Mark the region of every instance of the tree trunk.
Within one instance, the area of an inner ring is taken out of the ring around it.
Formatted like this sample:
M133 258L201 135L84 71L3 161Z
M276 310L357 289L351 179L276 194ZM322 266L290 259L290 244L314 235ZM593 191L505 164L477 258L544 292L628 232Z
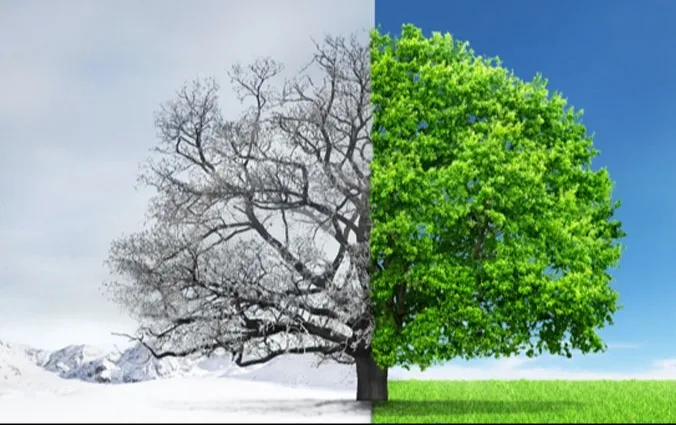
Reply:
M357 401L371 401L388 400L388 370L379 367L374 360L370 349L355 356L356 369L357 375L357 393L356 397Z

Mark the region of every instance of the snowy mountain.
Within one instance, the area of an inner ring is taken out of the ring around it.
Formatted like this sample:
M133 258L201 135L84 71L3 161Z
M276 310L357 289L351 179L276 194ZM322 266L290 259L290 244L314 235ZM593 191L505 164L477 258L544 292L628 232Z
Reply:
M27 356L31 361L33 363L41 367L45 365L49 359L51 352L46 350L34 348L29 346L21 346L21 347Z
M155 359L147 349L142 344L136 344L123 352L115 364L119 374L114 378L119 382L137 382L161 378L191 374L197 366L197 360L192 358L171 358Z
M122 352L107 354L88 346L70 346L51 352L0 342L0 423L101 423L158 423L371 423L371 405L354 402L354 387L341 381L340 377L353 370L353 366L324 365L317 371L315 358L311 355L284 356L267 363L246 368L236 367L225 355L206 358L159 361L146 357L143 347L136 346ZM125 385L103 385L91 382L131 382L136 380L146 381Z
M176 377L194 377L201 376L224 377L263 382L281 382L296 387L339 388L352 389L356 384L355 379L354 366L327 363L320 366L323 373L317 373L318 360L314 355L297 355L281 356L267 363L244 368L237 367L226 355L218 354L208 358L204 357L172 358L155 359L143 345L137 344L121 352L107 353L95 347L84 345L71 345L52 352L21 345L11 345L0 342L0 383L5 382L23 381L26 374L48 375L50 379L116 384L131 383Z
M45 360L46 353L39 350L31 349L21 345L14 345L0 341L0 391L6 390L29 389L43 391L57 388L59 392L67 392L69 387L64 385L63 380L57 375L49 372L38 364Z
M48 371L57 373L63 376L71 374L85 364L105 357L105 353L101 350L95 347L84 345L70 345L58 350L52 352L43 366Z
M71 345L51 353L43 366L46 370L53 372L66 379L75 379L88 382L105 383L129 383L189 374L196 368L196 359L177 359L173 358L155 359L143 345L137 344L120 353L106 353L95 347L84 345ZM38 356L33 355L37 365L40 365Z

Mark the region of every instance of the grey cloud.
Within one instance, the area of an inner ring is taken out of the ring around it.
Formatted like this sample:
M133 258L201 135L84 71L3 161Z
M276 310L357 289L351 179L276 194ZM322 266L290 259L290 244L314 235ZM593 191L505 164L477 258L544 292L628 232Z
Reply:
M131 232L141 224L149 193L134 189L139 164L155 141L153 114L186 81L198 76L215 76L226 84L225 72L234 62L247 62L259 56L271 56L286 63L291 70L307 61L313 49L310 37L319 39L326 34L346 34L373 26L374 0L350 0L132 1L53 1L9 0L0 4L0 39L12 42L0 44L0 213L0 339L7 338L39 346L83 342L103 343L110 330L128 330L130 323L100 293L99 284L108 277L103 264L111 240L124 232ZM227 113L237 112L237 102L224 98L223 107Z

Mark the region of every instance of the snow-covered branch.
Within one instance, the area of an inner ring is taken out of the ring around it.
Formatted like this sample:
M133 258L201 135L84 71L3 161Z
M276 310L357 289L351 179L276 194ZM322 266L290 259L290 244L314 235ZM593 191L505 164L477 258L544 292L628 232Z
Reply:
M354 38L327 37L302 73L277 85L283 67L271 59L262 59L246 67L234 66L229 76L244 109L237 119L225 120L219 108L219 85L213 80L198 81L179 90L175 99L162 107L156 118L159 141L139 180L157 191L149 207L149 224L145 230L114 241L108 263L120 279L106 284L112 298L131 312L141 323L138 338L158 357L206 352L221 348L232 352L240 366L260 362L284 353L313 352L343 360L368 343L371 331L368 283L368 238L370 227L368 198L370 147L369 67L368 46Z

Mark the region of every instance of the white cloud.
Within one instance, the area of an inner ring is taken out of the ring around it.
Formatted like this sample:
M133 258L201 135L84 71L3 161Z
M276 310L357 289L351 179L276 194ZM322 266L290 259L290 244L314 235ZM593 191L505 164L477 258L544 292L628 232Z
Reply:
M670 372L668 373L676 374L676 358L671 358L669 359L664 359L656 361L653 363L653 367L659 370L666 371Z
M565 368L537 367L533 365L537 360L519 356L504 359L489 361L486 366L460 366L452 364L430 368L422 372L417 369L407 371L399 368L393 369L390 373L390 378L395 380L406 379L437 380L516 380L520 379L537 380L627 380L634 379L645 380L676 379L676 358L654 361L650 368L641 372L624 373L620 372L602 372L579 369Z
M634 343L615 342L617 343L609 343L607 344L608 348L612 350L617 349L639 349L641 345Z
M131 0L102 1L64 0L57 2L10 0L0 4L0 39L12 41L0 46L0 180L0 338L49 348L70 343L110 344L112 330L129 331L132 324L100 294L99 283L108 277L103 264L111 239L137 228L143 218L149 192L134 190L138 165L155 141L152 113L186 81L200 75L214 75L227 84L225 72L236 61L246 62L260 56L273 56L293 70L308 60L313 48L310 37L321 39L326 33L345 34L374 25L374 1L368 0L256 0L232 2L211 0L197 2L171 0L138 2ZM222 101L225 112L237 112L238 104L226 98Z

